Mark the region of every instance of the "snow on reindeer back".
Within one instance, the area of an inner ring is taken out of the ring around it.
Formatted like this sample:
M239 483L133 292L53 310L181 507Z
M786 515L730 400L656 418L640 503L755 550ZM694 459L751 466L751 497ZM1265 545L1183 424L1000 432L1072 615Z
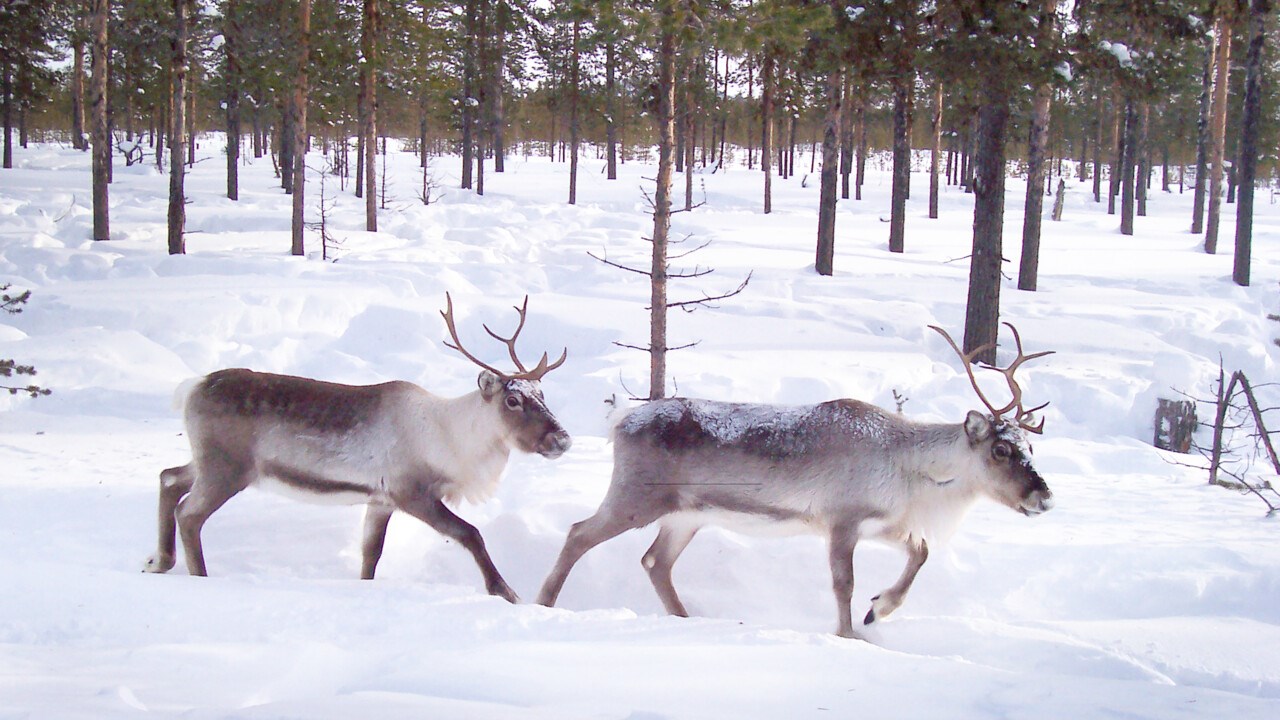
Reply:
M735 403L683 398L672 398L649 402L629 412L619 423L617 431L630 436L648 436L664 447L674 450L690 450L704 446L731 447L777 459L807 452L828 435L824 429L838 426L846 436L880 441L888 436L888 418L880 408L855 401L833 401L820 404L795 406Z

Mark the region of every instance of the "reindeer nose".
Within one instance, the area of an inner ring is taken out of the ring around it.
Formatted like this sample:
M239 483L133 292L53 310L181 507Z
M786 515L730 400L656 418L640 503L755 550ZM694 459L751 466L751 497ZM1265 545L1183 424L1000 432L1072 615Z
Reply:
M549 459L555 459L562 455L572 447L572 438L566 431L559 430L544 437L539 453Z

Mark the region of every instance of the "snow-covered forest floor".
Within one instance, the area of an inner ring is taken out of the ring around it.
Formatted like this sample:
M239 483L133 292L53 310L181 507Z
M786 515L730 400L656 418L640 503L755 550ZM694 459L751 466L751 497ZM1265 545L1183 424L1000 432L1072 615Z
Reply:
M1035 520L980 502L947 545L936 547L904 606L858 641L837 638L824 541L815 537L751 537L705 530L676 565L675 580L695 618L666 618L639 562L654 530L631 532L590 552L572 574L556 610L488 597L468 554L418 522L396 516L376 581L358 581L360 507L314 506L252 490L232 500L204 529L210 578L140 573L155 544L157 473L190 458L171 396L185 378L233 366L363 384L402 378L449 397L472 391L477 368L444 345L444 292L453 294L464 341L496 363L506 355L479 327L510 328L520 297L530 295L525 355L568 348L569 361L543 382L548 402L576 439L564 458L515 457L495 498L456 509L481 530L498 567L527 604L534 598L572 523L593 513L610 479L605 399L647 392L647 356L615 345L647 342L648 280L588 257L647 266L651 166L627 163L618 182L605 181L599 159L584 159L576 206L567 206L567 165L516 156L504 174L488 173L485 197L456 189L457 159L433 159L443 198L423 207L414 156L393 152L379 234L363 232L363 203L328 179L336 262L322 262L314 234L306 259L289 256L289 203L265 158L244 166L240 202L226 200L219 142L205 137L189 182L188 255L165 254L166 179L151 166L117 167L111 193L113 241L90 242L89 155L50 145L17 151L16 169L0 172L0 282L35 291L23 314L0 318L0 356L35 365L51 396L0 398L0 717L455 718L1271 718L1280 716L1280 527L1257 498L1206 485L1206 473L1150 446L1157 397L1212 396L1220 362L1262 384L1275 377L1279 326L1265 318L1280 309L1280 205L1260 190L1252 288L1230 283L1234 218L1224 218L1222 252L1208 257L1188 230L1191 194L1152 192L1149 214L1127 238L1083 185L1069 185L1064 222L1045 222L1038 293L1003 287L1002 317L1018 325L1029 351L1057 350L1024 370L1029 401L1051 401L1034 454L1058 507ZM675 216L675 235L709 246L679 265L716 268L711 277L672 284L673 300L728 291L753 272L747 291L716 309L672 313L670 344L700 343L670 356L673 390L689 397L795 404L851 396L894 409L897 392L910 418L956 422L978 404L955 355L927 325L963 331L973 197L947 187L940 220L927 219L927 176L914 176L904 255L887 253L888 172L873 165L863 201L840 203L834 278L813 273L817 176L775 182L774 214L760 214L761 176L745 169L696 175L698 209ZM855 616L900 573L902 553L866 542L856 552ZM1006 223L1007 274L1017 273L1023 185L1011 179ZM320 181L307 182L315 220Z

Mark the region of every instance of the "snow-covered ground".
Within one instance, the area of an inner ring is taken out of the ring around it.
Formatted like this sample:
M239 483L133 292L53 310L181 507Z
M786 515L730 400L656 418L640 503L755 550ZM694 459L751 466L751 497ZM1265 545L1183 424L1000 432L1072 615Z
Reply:
M496 363L506 354L479 327L510 328L520 297L530 295L525 355L568 348L570 360L543 383L549 403L576 438L563 459L515 458L495 498L457 511L480 528L498 567L526 602L533 599L571 524L595 511L611 474L605 399L647 391L647 356L613 343L646 343L648 280L590 259L588 251L628 264L647 265L649 167L627 163L618 182L605 181L598 159L584 160L576 207L567 205L567 165L513 157L505 174L488 173L485 197L456 190L457 159L434 161L444 198L424 208L412 156L394 153L380 233L363 232L362 201L342 193L330 221L342 243L333 262L288 256L288 205L265 159L244 167L241 202L226 201L217 140L205 139L189 183L188 256L165 255L166 178L149 166L115 169L111 243L90 242L88 155L50 146L17 151L17 169L0 172L0 280L35 292L24 314L0 318L0 355L36 365L52 396L0 398L0 718L218 717L667 718L881 717L1000 718L1271 718L1280 716L1280 527L1257 499L1206 485L1204 473L1150 447L1156 398L1211 394L1220 361L1262 383L1275 376L1280 267L1280 208L1259 194L1253 288L1230 283L1233 218L1224 221L1223 253L1207 257L1187 230L1191 195L1156 191L1132 238L1079 185L1069 188L1064 222L1045 222L1039 292L1003 288L1002 315L1020 328L1028 350L1058 351L1025 367L1028 399L1052 402L1034 457L1057 497L1057 509L1033 520L982 502L925 567L904 606L858 641L837 638L824 541L815 537L759 538L706 530L676 565L676 582L695 619L666 618L639 562L654 530L631 532L590 552L575 569L555 610L488 597L467 553L416 521L396 516L376 581L358 582L360 507L314 506L251 490L214 515L203 533L211 578L140 573L155 544L157 473L190 457L171 395L185 378L234 365L358 384L405 378L446 396L473 390L476 368L442 344L444 292L453 294L464 341ZM673 300L727 291L752 271L749 289L717 309L671 315L671 344L701 343L669 357L676 393L722 400L798 403L853 396L894 409L896 390L912 418L956 422L978 404L954 355L928 324L962 332L973 198L948 187L940 220L926 218L927 178L915 176L904 255L887 253L887 173L873 168L863 201L840 204L835 278L813 273L817 177L775 182L774 214L761 215L759 174L740 169L696 177L703 206L675 218L676 233L712 245L681 263L717 268L709 278L673 284ZM867 542L857 549L855 615L898 576L904 555ZM1011 180L1005 253L1016 273L1022 185Z

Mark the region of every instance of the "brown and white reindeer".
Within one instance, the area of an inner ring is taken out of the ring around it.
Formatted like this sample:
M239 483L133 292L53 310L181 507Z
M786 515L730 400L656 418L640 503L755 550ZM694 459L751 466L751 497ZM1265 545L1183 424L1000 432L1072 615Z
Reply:
M572 440L545 404L539 380L565 362L567 351L550 365L546 353L533 369L526 369L517 356L515 343L525 323L528 299L518 308L519 324L509 339L483 328L506 346L518 372L502 372L482 362L463 347L455 326L449 295L443 316L455 349L482 368L476 391L457 398L442 398L404 380L360 387L233 368L214 372L190 384L180 399L194 460L186 465L164 470L160 475L158 552L144 566L148 572L166 572L175 565L175 532L180 531L190 574L207 575L201 540L201 527L227 500L251 485L283 490L307 500L367 504L363 533L361 578L372 579L381 555L389 519L396 509L412 515L465 547L479 564L488 592L516 603L517 597L494 566L478 530L452 512L444 503L462 498L477 501L492 495L513 449L554 459L569 449Z
M942 329L934 327L960 356L988 415L971 411L960 424L919 423L856 400L842 399L809 406L738 404L678 398L653 401L626 412L613 426L614 464L611 486L595 515L572 526L559 558L540 591L538 603L553 606L573 566L589 549L628 530L658 522L660 531L641 561L668 613L688 615L672 584L672 566L700 528L710 524L747 529L781 524L827 536L836 602L838 635L856 637L851 612L854 548L861 538L875 538L903 547L909 558L899 581L873 598L866 625L898 609L927 556L929 540L955 526L975 499L985 496L1030 517L1053 507L1052 493L1032 464L1026 432L1041 433L1044 424L1032 425L1032 413L1045 406L1024 410L1022 392L1012 375L1024 362L1049 353L1024 354L1019 334L1011 325L1019 356L1003 372L1014 399L998 409L982 394L969 363L984 347L965 356Z

